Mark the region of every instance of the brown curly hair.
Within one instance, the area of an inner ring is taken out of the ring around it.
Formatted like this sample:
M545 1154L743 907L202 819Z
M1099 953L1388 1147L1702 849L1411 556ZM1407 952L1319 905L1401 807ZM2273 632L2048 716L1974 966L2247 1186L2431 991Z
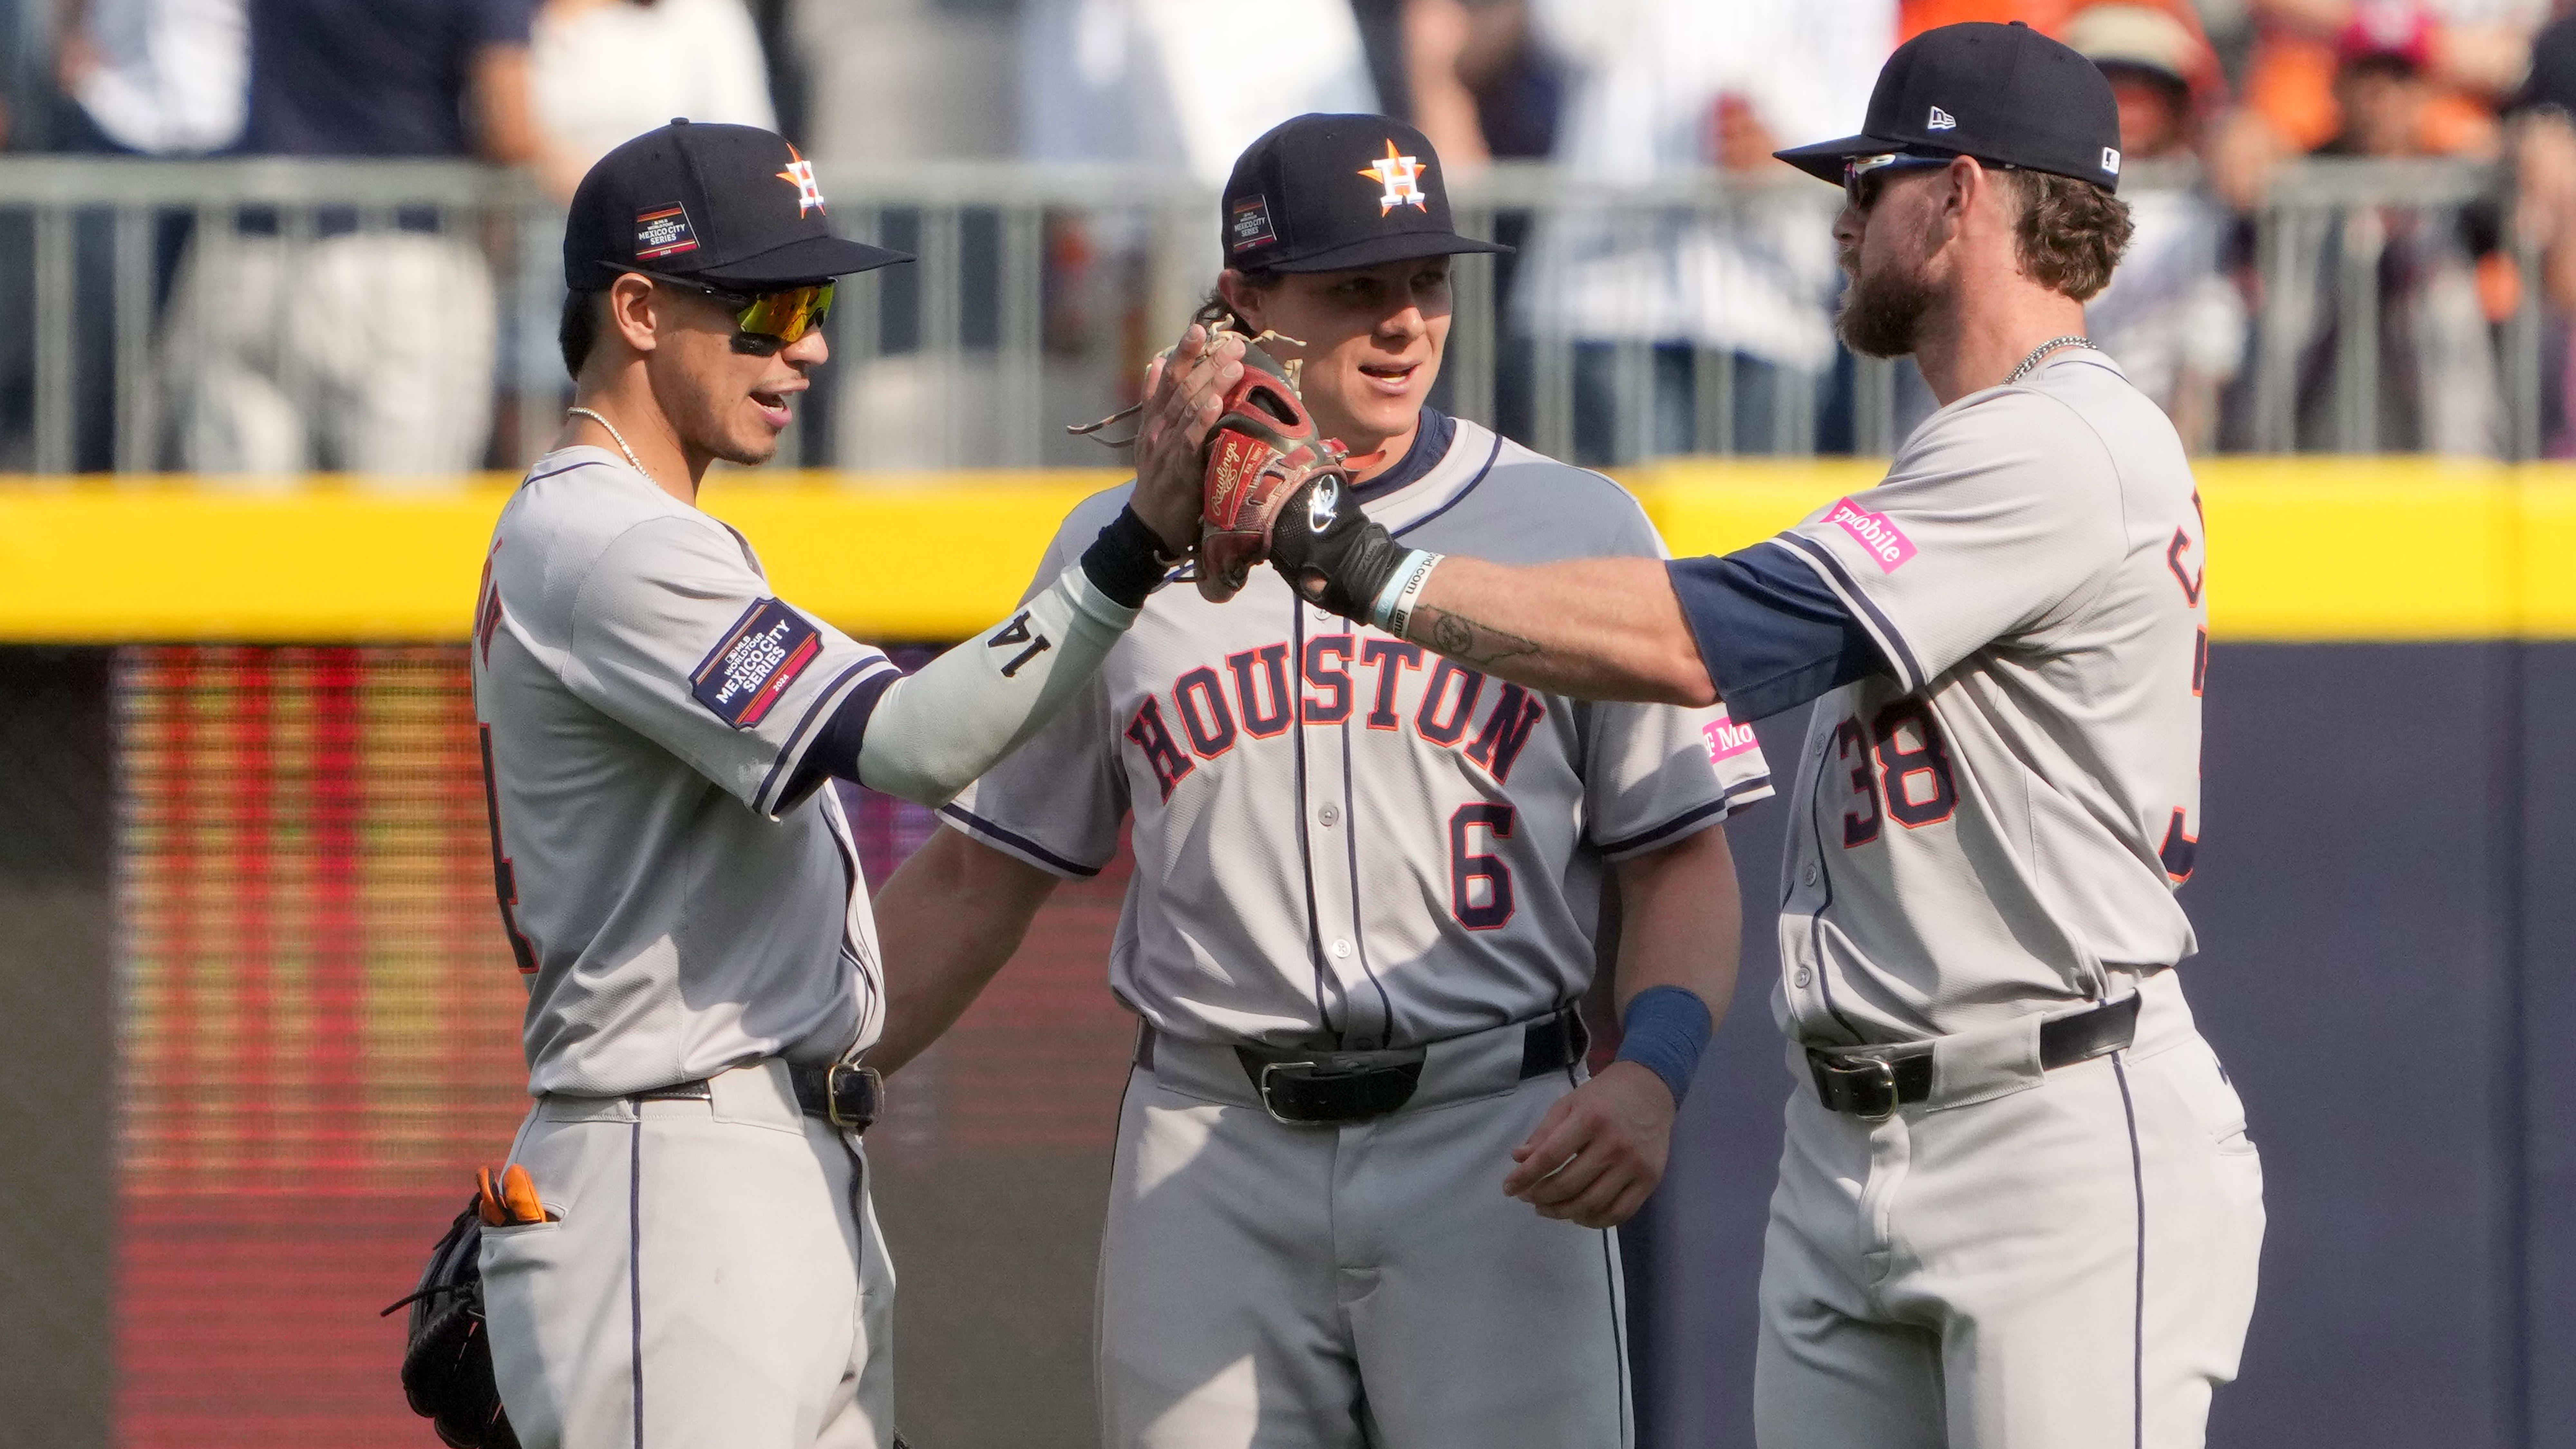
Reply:
M1226 301L1220 288L1212 286L1191 320L1195 323L1212 327L1221 322L1248 336L1257 331L1242 319ZM1277 287L1281 273L1265 268L1237 269L1244 285L1251 291L1263 292Z
M2091 299L2107 285L2134 232L2129 208L2126 202L2091 182L2033 170L2009 172L2024 201L2016 235L2018 260L2024 274L2080 303Z

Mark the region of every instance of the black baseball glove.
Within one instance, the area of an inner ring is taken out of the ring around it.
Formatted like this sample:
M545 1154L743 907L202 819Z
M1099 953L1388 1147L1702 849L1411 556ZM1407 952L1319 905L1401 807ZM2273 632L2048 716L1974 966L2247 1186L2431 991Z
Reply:
M432 1421L441 1441L455 1449L519 1449L519 1442L505 1415L496 1386L484 1314L478 1250L483 1223L477 1208L479 1197L469 1202L434 1248L416 1291L382 1311L385 1315L409 1304L409 1344L401 1366L401 1380L411 1409Z

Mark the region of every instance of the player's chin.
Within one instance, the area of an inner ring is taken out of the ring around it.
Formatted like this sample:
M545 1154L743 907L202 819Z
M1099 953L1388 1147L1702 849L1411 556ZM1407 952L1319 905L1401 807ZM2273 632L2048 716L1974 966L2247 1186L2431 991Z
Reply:
M1390 380L1363 373L1360 378L1362 386L1349 390L1344 399L1347 414L1371 433L1390 436L1400 434L1413 427L1429 394L1432 373L1428 367L1415 367L1402 377L1400 386L1389 386Z
M791 411L782 405L755 398L746 402L730 421L721 447L713 450L727 462L739 465L756 466L767 463L777 454L783 432L793 420Z

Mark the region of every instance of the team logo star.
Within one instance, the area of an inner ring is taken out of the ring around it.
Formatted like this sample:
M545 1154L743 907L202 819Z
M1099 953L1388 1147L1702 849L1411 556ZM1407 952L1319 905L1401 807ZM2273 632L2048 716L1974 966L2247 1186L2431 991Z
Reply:
M1419 177L1425 166L1414 157L1399 154L1394 142L1389 139L1385 157L1376 160L1356 174L1379 181L1383 188L1380 198L1382 218L1398 205L1408 205L1427 210L1427 198L1419 184Z
M798 188L799 218L803 218L809 210L826 213L825 202L815 178L812 165L790 144L788 148L791 159L786 169L774 174L780 179L790 182Z

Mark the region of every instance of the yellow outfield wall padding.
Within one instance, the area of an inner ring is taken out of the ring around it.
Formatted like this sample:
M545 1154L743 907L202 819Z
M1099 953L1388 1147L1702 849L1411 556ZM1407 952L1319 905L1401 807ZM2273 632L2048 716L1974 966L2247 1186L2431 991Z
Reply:
M489 529L515 480L492 475L449 490L390 494L327 478L284 490L211 481L0 483L0 641L443 639L463 637ZM2213 633L2222 639L2285 641L2576 638L2576 467L2308 457L2208 459L2195 465L2209 524L2208 583ZM717 475L704 502L755 543L781 595L865 638L960 638L1007 612L1069 507L1121 475L1090 470L887 475L797 474ZM1868 488L1885 465L1867 460L1787 461L1680 459L1620 471L1679 554L1724 552L1761 540L1835 498Z
M2522 632L2536 638L2576 638L2576 466L2534 464L2520 493L2520 506L2506 524L2509 550L2518 574Z

